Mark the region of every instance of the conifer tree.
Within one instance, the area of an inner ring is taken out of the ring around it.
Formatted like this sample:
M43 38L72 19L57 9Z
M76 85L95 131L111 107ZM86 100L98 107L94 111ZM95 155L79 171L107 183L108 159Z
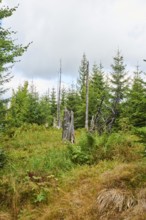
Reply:
M84 52L79 69L79 76L77 84L78 82L78 88L82 99L86 98L85 97L85 90L86 82L87 66L88 61L85 54Z
M78 124L79 117L78 112L78 107L80 103L81 105L80 100L81 100L79 95L76 89L75 90L75 86L72 82L71 88L69 88L67 92L66 103L66 107L69 111L73 111L74 115L74 120L75 120L74 122L75 128L79 128L80 126L79 122Z
M99 104L103 96L105 96L106 91L104 79L104 76L102 64L100 62L99 67L95 64L93 65L91 78L90 80L90 84L89 101L89 118L91 119L92 116L96 114L98 110Z
M67 92L65 87L63 87L61 91L61 113L63 116L63 112L66 106L66 103L67 99L66 101L67 97Z
M9 120L11 128L12 127L19 127L25 122L27 122L29 113L29 98L28 100L29 95L28 86L28 82L26 81L23 86L19 86L17 91L14 91L13 89L13 94L11 99L9 112L8 115Z
M122 109L122 105L121 105L123 101L126 96L127 86L128 80L127 73L125 69L126 67L124 64L123 57L120 52L118 49L116 56L112 59L114 59L114 63L111 65L112 69L110 84L111 82L111 104L112 112L113 112L111 116L112 123L111 126L116 122L116 125L118 125L118 120L120 116Z
M127 105L127 109L125 106L126 111L124 112L125 114L129 119L130 124L134 125L132 126L137 126L141 127L142 126L146 126L146 89L146 84L143 79L142 76L142 71L139 70L139 65L138 67L137 65L136 70L134 73L134 77L131 89L130 89L126 104Z
M42 96L39 102L39 110L40 114L39 115L39 119L38 124L45 124L46 128L47 127L51 126L52 121L51 110L50 101L49 94L45 94L47 95Z
M7 100L3 98L3 95L7 90L8 89L4 89L4 85L11 80L12 76L10 74L10 69L12 66L17 60L16 58L20 56L27 50L28 46L24 47L22 45L16 44L16 40L13 40L12 37L16 33L10 29L5 29L2 25L2 23L0 23L0 103L1 107L0 112L0 127L3 127L6 121L5 122L3 115L4 117L5 104L7 101ZM2 21L6 18L12 16L13 12L18 8L1 7L0 10L0 20ZM2 4L2 0L0 0L0 4Z
M28 110L29 114L28 114L26 122L33 124L33 123L40 124L40 114L41 116L39 101L39 95L34 84L33 85L33 81L30 86L29 92L28 93L28 97L27 97L29 105L28 103Z
M11 99L9 112L8 114L9 120L11 127L19 127L21 126L25 123L34 124L34 123L39 125L46 124L47 124L49 127L51 118L50 105L48 97L44 96L41 98L39 98L39 95L34 85L32 84L29 90L29 85L27 81L25 81L23 86L19 86L17 91L13 91L13 95Z
M85 120L86 104L86 79L87 73L88 61L85 54L84 53L81 61L81 64L79 68L79 78L77 83L79 96L80 96L80 101L78 107L77 113L78 117L77 120L78 126L83 127L85 127Z

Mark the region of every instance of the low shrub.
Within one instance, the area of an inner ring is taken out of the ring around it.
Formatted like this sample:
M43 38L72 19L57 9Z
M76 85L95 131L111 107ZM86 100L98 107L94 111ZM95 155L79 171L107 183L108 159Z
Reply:
M142 156L145 157L146 157L146 127L142 127L140 128L136 128L134 129L134 133L138 136L140 140L139 140L144 146L143 150L141 152Z
M92 134L88 133L83 133L80 138L78 143L76 144L78 145L73 145L69 144L68 147L69 154L72 162L76 164L90 164L94 163L94 154L96 150L97 146L96 144L96 140L94 136Z
M119 132L120 133L104 134L102 136L98 136L88 133L84 133L76 145L69 145L68 148L71 160L76 164L93 164L105 159L110 160L116 159L123 161L130 161L141 158L141 154L140 153L143 148L142 144L137 142L136 140L136 136L128 134L129 135L127 135L123 133Z
M143 149L143 145L141 143L137 142L137 137L131 134L126 135L125 133L120 132L118 133L113 133L110 135L105 134L97 139L97 143L101 152L101 159L118 159L122 161L132 161L136 159L140 159L141 157L140 151Z

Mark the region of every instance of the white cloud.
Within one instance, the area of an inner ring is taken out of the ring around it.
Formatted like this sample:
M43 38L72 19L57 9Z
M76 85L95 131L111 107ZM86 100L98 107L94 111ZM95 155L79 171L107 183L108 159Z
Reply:
M126 62L130 66L135 66L138 60L143 69L146 68L146 64L141 61L146 57L145 41L146 37L146 15L145 11L146 5L146 1L142 0L60 0L45 0L41 1L31 0L13 0L15 1L5 0L3 2L11 6L20 3L19 7L13 16L6 20L5 25L8 27L12 27L12 29L18 31L17 35L20 42L26 44L31 41L33 41L33 43L23 57L21 63L15 65L18 72L22 72L24 77L31 79L39 78L40 79L52 80L57 77L59 68L59 60L61 57L63 65L63 74L71 80L77 77L79 67L83 52L85 52L90 61L90 67L96 60L98 64L101 60L105 69L109 69L112 62L112 57L114 56L117 49L119 47L123 54Z

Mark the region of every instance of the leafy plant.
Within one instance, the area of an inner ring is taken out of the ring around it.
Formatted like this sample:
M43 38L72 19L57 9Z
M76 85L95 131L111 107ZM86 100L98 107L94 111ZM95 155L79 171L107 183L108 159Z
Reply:
M70 156L71 160L76 164L90 164L94 163L94 154L97 148L96 141L95 137L92 134L88 133L83 133L80 139L78 144L76 145L68 145L68 149Z
M98 136L88 133L84 133L81 137L76 145L69 145L68 148L71 160L76 164L94 164L102 160L108 159L109 160L118 159L124 161L130 161L141 158L141 156L140 152L143 148L142 144L137 142L137 137L131 134L125 135L125 133L121 132L117 133L107 134L103 134L102 136Z
M90 160L90 158L88 154L82 150L81 146L79 146L69 145L68 148L70 155L72 161L76 164L84 164L89 162Z
M35 201L34 202L38 203L45 202L47 199L48 194L45 190L41 190L40 192L36 197Z

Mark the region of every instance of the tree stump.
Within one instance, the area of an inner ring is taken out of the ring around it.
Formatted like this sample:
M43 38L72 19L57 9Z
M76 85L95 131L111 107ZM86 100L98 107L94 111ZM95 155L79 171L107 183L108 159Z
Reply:
M90 132L93 132L95 129L95 117L93 115L92 118L90 122Z
M66 108L64 111L63 127L62 139L64 140L71 141L69 142L73 143L75 142L74 127L74 115L73 111L68 111Z

